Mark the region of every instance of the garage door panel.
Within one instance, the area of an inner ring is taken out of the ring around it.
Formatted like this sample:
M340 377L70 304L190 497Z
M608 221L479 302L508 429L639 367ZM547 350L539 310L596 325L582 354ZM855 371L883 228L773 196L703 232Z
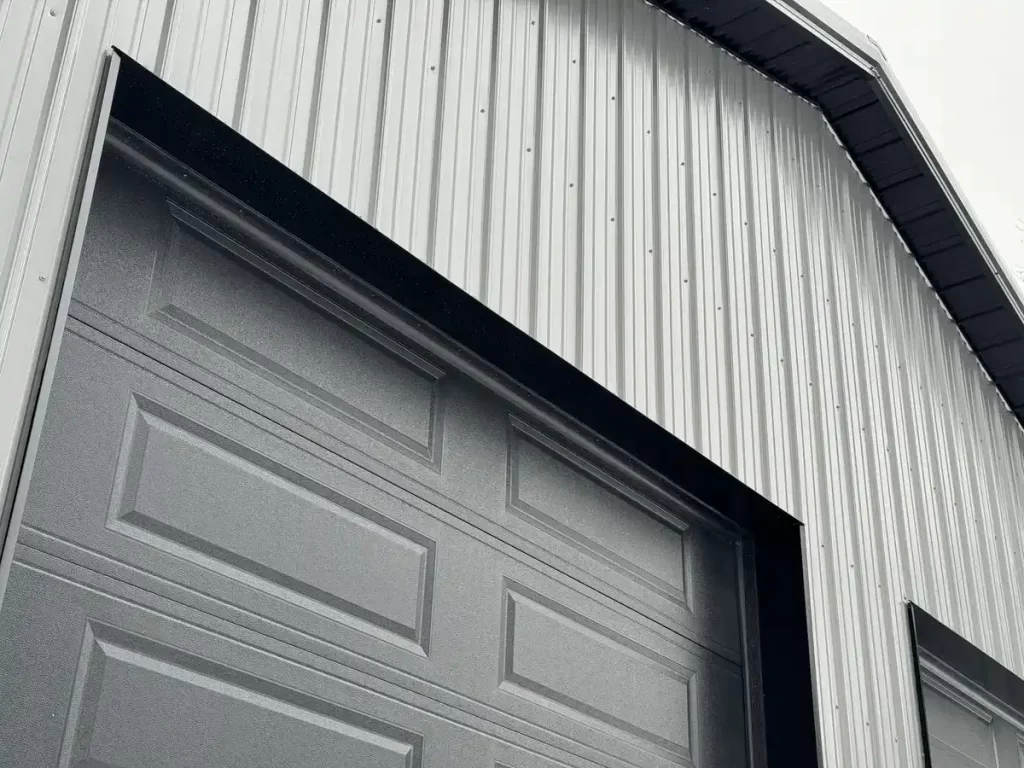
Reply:
M689 610L686 575L689 567L686 524L671 523L611 479L539 432L513 417L510 424L508 444L508 509L642 581L651 589Z
M160 546L161 539L175 545L176 552L214 569L222 566L241 580L247 575L292 594L319 612L345 614L426 647L433 580L434 542L370 509L222 435L209 431L201 424L138 395L130 403L107 528Z
M5 725L5 738L0 739L0 764L31 768L56 766L190 768L300 765L327 768L348 765L413 768L518 766L522 768L590 768L594 763L562 751L560 761L544 755L552 749L505 728L486 733L474 727L471 718L448 718L431 698L401 701L343 676L287 656L287 645L273 652L239 641L231 630L214 633L93 588L86 588L20 561L14 566L5 604L5 616L17 619L0 624L0 715ZM18 663L18 655L31 647L35 663L28 667ZM622 762L604 761L606 768L626 768Z
M90 594L109 595L117 604L144 609L144 615L183 621L202 631L202 635L227 638L341 679L349 683L422 710L486 736L486 743L473 743L474 754L494 755L484 762L509 765L546 763L548 759L571 765L597 765L613 768L640 766L659 768L688 764L675 755L661 756L616 739L605 726L603 738L586 740L587 724L552 729L550 719L540 723L528 716L532 704L501 689L498 694L505 702L477 699L400 670L374 656L354 654L348 646L328 645L306 634L295 632L252 616L252 620L205 605L176 600L182 593L169 591L166 599L143 577L122 571L109 577L89 567L92 563L77 565L58 548L48 553L50 543L37 533L31 533L17 549L15 570L41 571L46 578L45 589L59 601L72 602L59 590L49 588L49 578L83 587ZM497 651L476 656L489 662L494 686L498 685ZM96 620L128 627L118 615L90 610ZM655 643L656 650L673 654L673 648ZM496 611L481 618L492 624L497 618ZM0 642L8 642L3 629L0 625ZM431 751L430 739L424 745L426 755ZM465 627L463 636L470 634L475 627ZM172 645L181 646L180 640L170 639ZM58 632L60 628L48 627L47 632ZM479 764L476 756L466 764ZM513 700L520 709L506 705ZM558 600L573 601L559 594ZM615 626L633 634L628 627ZM0 695L5 680L0 679ZM21 619L14 613L14 624Z
M278 403L328 432L353 427L436 469L443 431L443 370L259 257L235 235L192 214L133 173L116 173L118 184L106 176L84 244L82 265L74 294L77 302L236 384L260 398ZM126 227L124 210L140 207Z
M427 488L442 494L430 500L475 525L497 524L497 535L666 625L735 659L741 654L735 545L706 529L677 504L671 511L630 490L630 484L597 467L582 451L527 427L502 400L366 323L336 301L326 299L263 258L267 248L232 231L212 214L187 210L158 186L121 163L111 163L101 175L72 308L75 317L345 457L369 465L357 452L392 468L394 482L421 496Z
M506 583L503 597L505 602L501 686L529 699L535 698L573 717L598 723L626 732L688 758L690 754L691 717L693 713L690 700L695 670L660 655L529 589L516 583Z
M715 646L739 653L739 627L736 549L734 543L684 519L639 494L568 446L512 415L508 427L506 518L520 518L583 552L618 576L614 579L657 612L658 619L684 628L685 632ZM594 563L586 568L593 573Z
M574 729L575 723L635 746L643 754L686 765L696 762L699 748L707 765L745 765L741 669L692 643L674 646L551 584L531 584L507 576L502 583L502 623L499 698L513 712L549 712L552 726L564 731Z
M66 337L24 519L26 524L251 610L332 637L340 624L421 656L427 653L434 583L435 539L398 520L409 515L403 502L313 458L279 438L74 335Z
M520 688L509 693L499 673L511 648L502 621L508 606L507 579L578 618L577 627L607 627L603 642L592 648L605 654L611 637L617 651L646 647L655 659L691 659L689 668L730 670L709 693L730 700L741 690L738 667L652 623L614 601L583 594L579 583L550 568L540 571L532 558L420 501L418 507L302 450L298 445L272 433L72 333L64 341L26 511L27 532L42 531L97 554L83 564L133 582L138 579L110 566L117 561L279 624L292 633L311 633L329 646L323 651L340 659L349 648L473 702L593 746L604 754L639 765L659 766L687 759L687 742L664 737L667 720L690 712L665 711L662 732L641 726L650 685L609 687L600 701L565 692L561 699L579 701L580 707L558 708L530 693L551 681L509 679ZM733 737L742 732L742 713L730 719ZM632 700L617 701L632 689Z
M478 511L500 526L501 535L513 544L660 623L736 660L740 655L736 541L711 528L674 498L658 502L632 489L626 479L566 435L555 433L462 377L451 376L446 391L446 433L442 471L436 484L464 509Z

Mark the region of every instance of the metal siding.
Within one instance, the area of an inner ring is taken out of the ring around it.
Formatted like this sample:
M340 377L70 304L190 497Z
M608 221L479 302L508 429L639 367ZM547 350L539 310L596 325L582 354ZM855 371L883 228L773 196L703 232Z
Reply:
M1020 500L1024 493L1024 445L1018 428L818 111L656 10L619 0L367 0L363 2L255 0L83 0L45 4L0 0L0 241L3 245L0 392L5 403L23 403L51 285L35 278L52 274L72 208L73 191L103 55L110 44L119 45L454 281L805 522L809 604L823 751L828 765L920 765L910 652L901 603L909 597L1018 673L1024 675ZM19 408L3 411L4 465L10 461Z

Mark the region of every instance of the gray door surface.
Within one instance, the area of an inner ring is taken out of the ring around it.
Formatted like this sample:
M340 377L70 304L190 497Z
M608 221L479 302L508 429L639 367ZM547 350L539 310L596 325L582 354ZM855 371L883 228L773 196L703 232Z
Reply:
M926 668L922 677L922 691L932 768L1024 768L1024 733L1016 723L986 703L984 696L978 696L966 686L959 685Z
M119 768L383 767L734 766L747 765L737 535L684 506L678 496L620 471L582 438L522 410L358 309L277 233L241 230L210 207L173 193L108 150L101 170L0 621L0 766Z

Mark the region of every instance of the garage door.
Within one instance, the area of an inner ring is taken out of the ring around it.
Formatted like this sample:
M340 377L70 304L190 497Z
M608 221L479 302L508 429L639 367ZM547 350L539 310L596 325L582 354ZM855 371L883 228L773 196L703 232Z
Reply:
M403 766L746 766L736 536L639 477L625 473L539 411L524 412L344 299L353 288L276 234L240 229L191 197L178 197L110 151L103 161L0 622L0 766L151 768Z

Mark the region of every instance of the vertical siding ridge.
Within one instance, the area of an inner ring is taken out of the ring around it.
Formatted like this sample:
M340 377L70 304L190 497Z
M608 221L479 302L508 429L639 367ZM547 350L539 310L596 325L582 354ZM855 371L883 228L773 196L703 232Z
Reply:
M667 427L665 394L664 330L662 288L663 282L663 261L666 257L667 248L662 240L661 201L665 195L662 176L663 171L661 106L660 57L658 26L660 19L659 14L651 12L650 16L652 48L651 59L652 126L651 153L652 175L651 183L652 193L652 249L651 276L652 290L648 292L651 296L653 305L651 315L653 326L651 354L654 360L654 386L655 392L654 421Z
M574 256L576 260L575 310L576 333L574 341L573 364L581 369L584 365L585 309L584 304L586 300L585 265L586 206L583 192L588 181L586 143L587 123L586 119L587 91L586 83L589 70L588 44L590 39L589 33L588 14L590 0L580 0L580 34L578 60L579 64L578 120L577 141L577 183L576 252Z
M541 196L540 191L542 179L543 123L545 60L547 6L550 0L537 0L537 19L538 33L534 122L533 130L532 189L533 194L530 218L532 222L529 252L530 274L528 304L528 332L533 336L537 336L539 301L540 234L539 228Z
M35 0L35 4L40 12L36 14L36 22L22 44L18 64L12 70L20 75L20 84L15 84L11 91L16 91L16 95L3 105L3 119L0 123L0 140L4 140L3 152L0 158L0 174L6 169L13 143L8 137L12 132L18 120L29 79L27 73L29 60L38 43L42 29L44 0ZM0 29L0 40L2 40L7 27L15 0L8 0ZM51 76L48 80L52 81L55 68L51 66ZM0 280L0 291L5 284ZM66 17L71 17L73 13L66 13ZM0 267L0 276L5 271ZM73 12L73 3L69 10ZM33 143L38 146L38 139ZM62 27L67 26L64 20Z
M451 17L451 4L453 0L443 0L441 41L439 60L435 70L438 81L438 94L435 106L433 145L431 161L430 195L427 226L426 246L423 258L429 266L434 267L436 263L438 205L441 173L442 136L447 93L447 82ZM495 7L495 24L498 24L498 11Z
M322 0L320 23L317 40L317 48L314 65L313 83L308 123L307 140L302 165L302 177L311 182L314 177L314 162L316 157L319 135L320 112L322 105L324 78L326 67L328 33L333 12L335 0Z
M485 163L485 177L483 185L484 200L482 210L482 219L480 241L480 250L481 266L479 280L478 297L482 300L487 300L492 256L488 247L490 241L492 224L492 205L494 191L495 139L497 116L497 76L500 50L500 20L501 0L494 0L492 14L491 43L487 105L488 125L486 134ZM442 41L442 49L447 49L447 38ZM446 0L445 15L451 0ZM433 231L428 241L433 243ZM443 98L439 98L439 103L443 103ZM435 135L439 136L440 130Z
M254 37L255 33L257 13L260 6L260 0L244 0L249 3L241 60L240 73L231 125L237 130L241 130L248 87ZM278 16L278 23L275 28L274 39L271 56L273 69L280 55L280 44L283 25ZM264 118L263 124L265 132L266 122ZM264 139L261 134L260 143ZM235 6L232 2L232 11Z
M694 116L693 97L696 84L692 74L695 67L695 36L685 34L683 46L683 66L687 79L684 89L684 100L685 118L684 122L685 184L686 203L690 224L686 233L686 272L689 277L684 277L684 285L689 285L689 327L691 335L697 335L700 321L699 306L696 298L697 252L696 223L699 217L694 174L696 152L694 147L693 122ZM705 451L703 416L700 404L707 395L703 392L698 344L687 342L686 347L689 356L690 388L693 393L692 420L690 440L698 450Z
M712 324L719 342L724 348L724 356L721 362L724 381L726 406L720 420L725 423L721 438L726 443L721 455L713 457L733 474L739 474L738 463L737 416L735 384L735 356L737 352L732 333L732 298L730 288L731 265L728 232L729 217L726 202L726 153L725 130L726 117L723 96L723 79L722 64L724 54L713 48L713 56L715 95L715 129L718 151L715 159L717 176L717 202L712 204L717 210L717 230L713 235L717 239L720 258L715 277L720 286L720 312L718 305L714 310L720 317L720 324L717 320Z
M749 78L755 76L753 72L743 72L743 136L744 162L747 168L746 181L746 203L743 213L745 217L745 241L749 265L747 282L751 299L751 335L754 340L753 349L754 363L753 367L754 383L750 390L759 394L768 392L765 382L764 346L762 321L761 293L758 289L758 275L753 263L760 255L756 244L755 209L755 165L752 145L750 104L751 98ZM757 412L756 427L757 434L751 438L761 442L758 452L760 460L756 470L758 477L757 490L768 498L773 498L774 491L770 467L768 447L765 443L768 433L766 398L762 396L760 404L755 406Z
M615 222L614 234L615 252L614 282L615 310L614 339L605 342L615 345L612 351L615 361L614 392L625 399L626 395L625 378L625 335L626 331L625 308L625 236L624 225L625 201L622 192L625 175L625 152L623 95L624 89L624 29L626 21L626 2L618 3L619 10L616 41L615 106L614 117L616 123L615 172L616 176Z
M783 245L783 203L786 193L779 154L780 128L778 124L777 103L780 94L774 92L770 101L771 109L769 124L771 128L770 160L775 186L774 204L772 213L775 223L775 232L773 248L778 276L776 283L781 341L781 348L786 357L779 360L782 370L786 397L791 410L797 408L795 374L796 354L794 348L795 340L790 321L789 291L786 285L786 254ZM806 520L806 504L802 490L801 474L798 462L792 459L787 466L790 477L791 508L799 519ZM795 453L799 453L800 442L798 419L787 413L786 426L790 434L790 445Z
M383 157L384 125L387 107L387 98L390 87L390 62L393 43L394 21L394 8L395 0L386 0L384 40L382 47L382 61L377 114L375 119L376 129L374 133L373 159L366 219L373 224L377 222L379 207L379 196Z
M179 0L166 0L166 6L164 16L162 23L154 69L155 72L162 77L165 76L166 62L172 34L172 24Z

